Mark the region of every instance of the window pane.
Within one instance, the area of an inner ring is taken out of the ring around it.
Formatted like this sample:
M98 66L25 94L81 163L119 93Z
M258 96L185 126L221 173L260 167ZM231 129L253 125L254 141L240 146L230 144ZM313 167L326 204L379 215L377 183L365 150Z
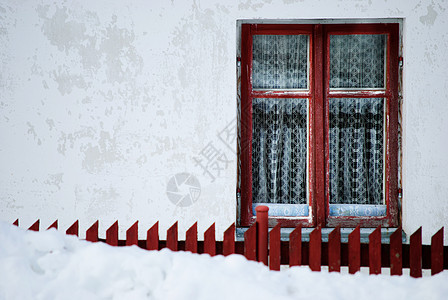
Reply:
M330 162L330 204L384 205L383 197L384 127L384 106L385 100L381 98L365 98L361 99L343 98L341 99L330 99L330 117L329 140Z
M253 203L290 204L307 204L307 198L307 113L308 99L284 99L258 98L253 100L253 115L252 164L252 171L253 175L252 182ZM290 211L296 211L301 209L298 207Z
M253 35L253 66L252 83L254 89L306 89L308 85L308 46L309 40L308 35Z
M365 34L361 35L330 35L330 88L385 88L385 54L387 35L383 34Z

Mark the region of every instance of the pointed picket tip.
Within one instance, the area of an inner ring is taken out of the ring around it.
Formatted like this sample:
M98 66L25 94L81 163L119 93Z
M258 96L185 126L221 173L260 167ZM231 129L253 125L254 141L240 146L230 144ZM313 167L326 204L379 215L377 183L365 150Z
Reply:
M178 249L178 221L176 221L167 231L167 235L166 244L167 248L173 251L177 251Z
M390 239L390 274L393 275L402 275L402 264L403 266L402 259L402 228L400 225L395 231L395 232L391 234Z
M422 277L422 227L421 227L415 231L410 237L410 249L409 260L410 276L415 278L419 278Z
M360 242L360 227L359 225L349 234L348 239L348 252L349 258L348 256L349 272L350 274L354 274L359 271L360 271L361 263L361 257L360 253L361 249Z
M337 227L332 230L328 237L328 258L329 272L340 272L341 260L341 241L340 226L338 225Z
M431 275L434 275L439 273L443 271L443 252L444 248L443 243L444 231L444 227L440 227L442 228L436 233L432 236L431 241Z
M39 219L29 227L28 230L33 231L39 231L40 223L40 219Z
M159 248L159 221L157 221L147 232L146 249L149 250L158 250Z
M281 228L280 224L276 224L276 225L269 233L269 269L271 270L280 271L281 259Z
M88 230L87 228L86 235L86 240L92 242L98 242L98 234L99 222L98 219L95 223L94 222Z
M257 259L257 251L256 253L257 245L257 235L256 237L257 232L257 228L256 223L249 227L249 228L244 234L244 255L246 259L256 261Z
M204 253L208 254L211 256L217 255L216 254L216 246L215 227L215 223L213 223L204 233Z
M118 246L118 221L117 219L106 231L106 243L112 246Z
M381 274L381 226L378 226L369 236L369 273L372 274Z
M17 226L18 228L19 224L19 219L16 219L13 223L13 225Z
M223 240L223 255L226 256L230 255L235 253L235 233L236 227L235 223L231 223L233 224L229 226L224 233Z
M294 266L298 266L302 264L302 225L300 224L290 233L289 238L290 241L289 246L289 265L290 267Z
M321 232L321 228L322 227L318 226L310 233L309 237L310 241L309 242L309 268L313 271L321 271L321 251L322 251L321 247L322 243Z
M58 220L56 220L46 229L48 230L52 228L56 229L57 231L58 227Z
M198 245L197 241L198 237L197 230L197 222L195 222L186 232L185 247L185 251L188 251L193 253L197 253L197 245Z
M126 246L137 245L138 245L138 219L131 227L130 226L126 232Z
M72 235L79 236L79 221L77 220L66 230L66 234L68 235Z

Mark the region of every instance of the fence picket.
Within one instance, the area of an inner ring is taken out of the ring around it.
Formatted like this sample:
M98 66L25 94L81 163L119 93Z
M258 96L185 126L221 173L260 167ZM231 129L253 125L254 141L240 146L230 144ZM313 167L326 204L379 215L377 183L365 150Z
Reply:
M320 226L318 226L310 233L309 252L309 266L312 271L320 271L321 269L321 230Z
M270 270L273 270L280 271L281 255L281 230L280 232L281 227L278 223L269 233L269 266Z
M109 227L106 231L106 243L112 246L118 246L118 222L117 220L114 224Z
M57 231L58 227L58 220L56 220L46 229L48 230L52 228L56 229Z
M413 233L410 237L410 247L409 260L410 272L410 276L417 278L422 277L422 228L421 226L418 230Z
M257 233L257 223L254 223L244 234L244 255L246 259L256 261L257 259L257 251L256 253L257 245L257 241L256 237Z
M166 245L168 249L172 250L173 251L177 251L178 249L178 222L176 221L167 231Z
M147 235L146 248L148 250L158 250L159 248L159 231L158 227L159 223L158 221L147 231Z
M97 220L88 230L87 228L86 235L86 240L92 242L98 242L98 233L99 221Z
M186 234L185 247L185 251L189 251L193 253L197 253L197 241L198 237L197 232L197 222L196 222L187 230Z
M402 275L402 229L400 225L390 237L390 274L393 275Z
M381 274L381 226L378 226L369 236L369 274Z
M72 235L79 236L79 221L77 220L66 230L66 234L68 235Z
M126 232L126 246L137 245L138 245L138 221L136 221Z
M235 223L234 223L224 232L223 241L223 255L225 256L236 253L235 252Z
M213 223L204 233L204 253L206 253L210 255L211 256L215 256L216 254L216 247L215 228L215 223Z
M329 234L328 247L328 260L329 272L340 272L341 258L341 243L340 226L338 226Z
M256 207L256 212L257 234L257 241L258 245L257 254L257 260L264 263L266 265L268 265L268 214L269 208L264 205L260 205Z
M289 240L289 265L290 267L295 266L300 266L302 263L302 237L301 233L302 231L302 227L303 226L299 225L290 233Z
M39 231L40 223L40 219L39 219L29 227L28 230L35 231Z
M350 274L354 274L359 271L360 271L361 262L361 258L360 233L360 226L357 226L349 235L348 241L349 241L348 249L349 261L348 259L349 268L349 272Z
M437 233L432 236L431 241L431 275L434 275L439 273L443 271L443 245L444 227L442 227Z

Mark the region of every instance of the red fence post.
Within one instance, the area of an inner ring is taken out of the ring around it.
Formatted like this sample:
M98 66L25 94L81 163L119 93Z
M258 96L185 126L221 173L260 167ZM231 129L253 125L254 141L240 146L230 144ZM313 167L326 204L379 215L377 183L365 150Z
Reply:
M215 256L216 254L216 247L215 228L215 223L213 223L204 233L204 253L206 253L210 255L211 256Z
M256 261L257 259L257 223L254 223L244 234L244 255L246 259Z
M390 237L390 274L393 275L402 275L402 229L400 225Z
M159 248L159 231L158 226L159 222L158 221L147 231L147 235L146 248L148 250L158 250Z
M299 225L290 233L289 240L289 265L290 267L295 266L300 266L302 261L302 227L303 226Z
M106 230L106 243L112 246L118 246L118 222L117 220L114 224L109 227L110 228Z
M257 237L258 239L258 261L263 262L266 266L268 263L268 215L269 207L262 205L256 207L256 222L258 225L258 229L257 227L258 233Z
M230 255L235 253L235 223L234 223L224 232L223 241L223 255L226 256Z
M270 270L273 270L280 271L281 255L281 228L280 224L277 224L269 233L269 266Z
M57 231L58 227L58 220L56 220L46 229L48 230L52 228L56 229Z
M176 221L167 231L167 235L166 242L167 248L173 251L177 251L178 249L178 222Z
M39 231L40 223L40 219L37 220L37 221L28 228L28 230L35 231Z
M417 278L422 277L422 228L421 226L418 230L413 233L410 237L410 252L409 256L410 276L413 277Z
M126 246L137 245L138 245L138 221L136 221L126 232Z
M197 242L198 238L197 231L197 222L196 222L187 230L186 234L185 245L185 251L189 251L193 253L197 253Z
M431 275L434 275L439 273L443 271L443 245L444 227L442 227L437 233L432 236L431 241Z
M348 241L349 241L348 250L349 259L348 260L349 268L349 272L350 274L354 274L360 270L361 262L361 256L360 235L360 226L358 226L349 234Z
M86 240L92 242L98 242L98 233L99 221L97 220L88 230L87 228L86 235Z
M322 245L321 236L321 230L320 226L318 226L310 233L309 252L309 266L312 271L320 271L321 269L321 243Z
M381 274L381 226L378 226L369 236L369 274Z
M68 235L72 235L79 236L79 221L77 220L66 230L66 234Z
M328 247L328 260L329 272L340 272L341 258L341 245L340 226L338 226L329 234Z

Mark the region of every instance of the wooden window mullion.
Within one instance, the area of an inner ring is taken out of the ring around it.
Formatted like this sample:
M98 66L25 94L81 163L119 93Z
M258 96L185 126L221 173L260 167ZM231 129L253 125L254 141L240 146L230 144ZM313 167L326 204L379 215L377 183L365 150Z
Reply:
M310 151L314 157L314 175L313 194L315 210L315 221L317 226L325 227L325 157L325 146L324 142L325 138L325 121L324 76L324 48L323 29L321 24L314 26L314 42L313 46L314 56L314 60L312 74L312 78L314 87L313 108L313 117L314 121L311 130L313 134L311 134L314 146Z

